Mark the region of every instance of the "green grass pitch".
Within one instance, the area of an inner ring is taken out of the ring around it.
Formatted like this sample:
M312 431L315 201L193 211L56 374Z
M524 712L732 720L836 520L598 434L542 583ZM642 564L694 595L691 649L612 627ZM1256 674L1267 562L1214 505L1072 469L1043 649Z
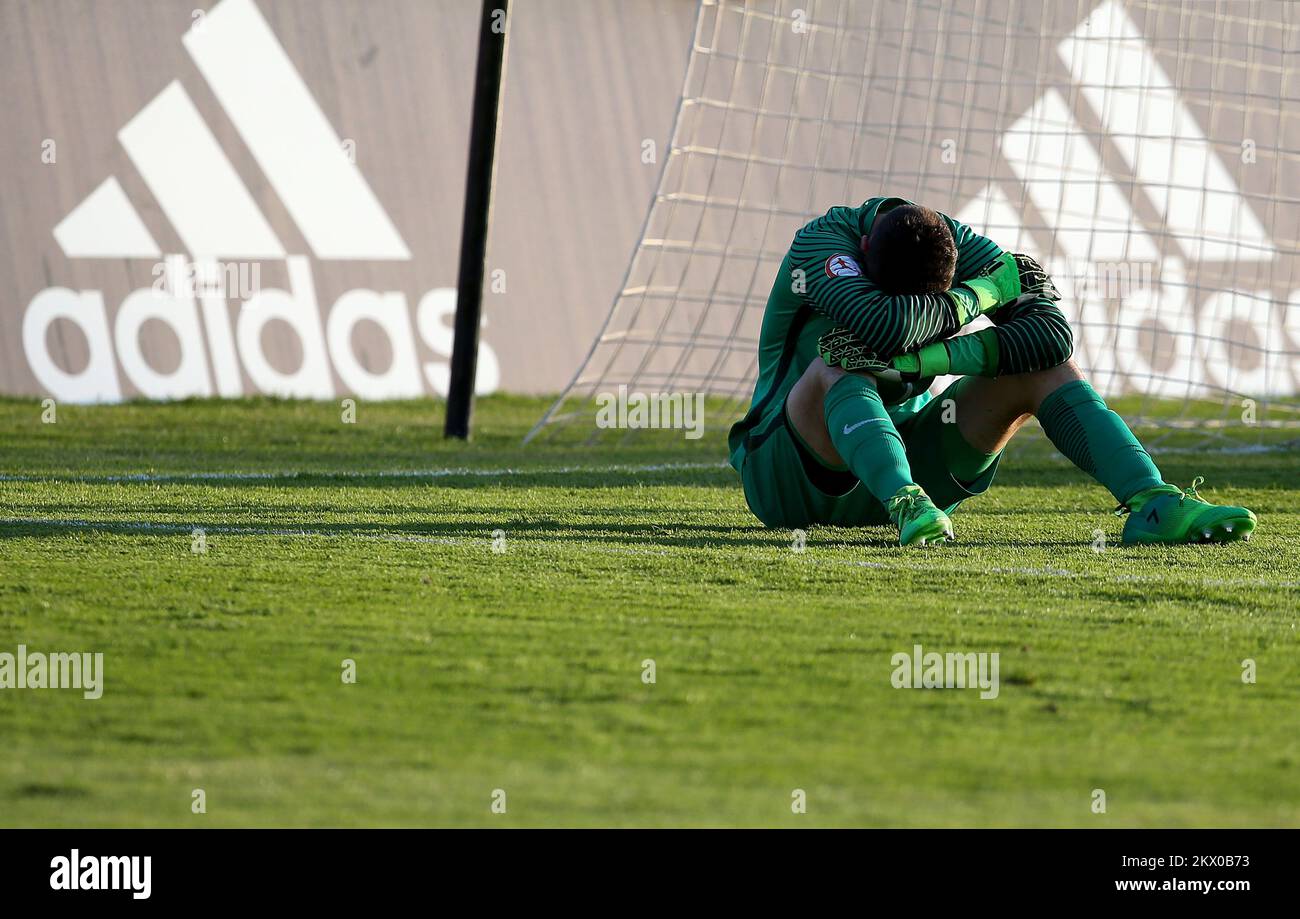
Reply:
M0 401L0 650L103 652L104 697L90 702L73 690L0 690L0 824L24 826L690 825L1077 826L1300 825L1300 493L1297 451L1167 450L1156 458L1174 482L1205 474L1204 495L1252 506L1262 522L1253 542L1219 547L1121 549L1110 497L1026 430L1011 447L991 492L954 516L959 543L937 549L900 551L886 529L812 529L799 553L789 532L763 530L747 513L735 473L723 464L723 421L696 442L665 431L585 446L569 436L523 448L519 440L544 407L542 400L496 397L480 401L471 445L444 443L438 403L360 404L355 424L341 424L338 404L261 401L58 408L57 424L43 424L36 401ZM985 702L975 690L893 689L891 656L920 643L926 650L1000 653L1000 696ZM193 527L205 528L207 553L193 552ZM205 791L206 814L192 813L193 790ZM356 661L356 683L342 682L343 660ZM1094 788L1106 792L1106 813L1093 813ZM494 790L505 790L506 813L492 813ZM1242 682L1244 660L1255 661L1257 682ZM791 811L796 789L806 793L806 814ZM1096 529L1110 542L1094 552Z

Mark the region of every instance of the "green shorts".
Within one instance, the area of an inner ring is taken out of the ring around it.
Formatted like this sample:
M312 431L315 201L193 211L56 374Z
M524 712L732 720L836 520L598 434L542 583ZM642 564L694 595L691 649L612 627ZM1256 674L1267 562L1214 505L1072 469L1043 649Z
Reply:
M783 408L755 429L741 472L744 493L750 509L761 522L770 527L800 528L815 524L838 526L882 525L890 522L885 508L850 472L831 469L814 456L791 430ZM959 379L915 413L895 421L904 442L914 481L924 489L934 503L951 515L964 499L984 493L992 483L1000 458L1000 453L975 481L963 484L954 477L945 450L943 402L956 394L963 381ZM959 438L948 437L946 450L975 450Z

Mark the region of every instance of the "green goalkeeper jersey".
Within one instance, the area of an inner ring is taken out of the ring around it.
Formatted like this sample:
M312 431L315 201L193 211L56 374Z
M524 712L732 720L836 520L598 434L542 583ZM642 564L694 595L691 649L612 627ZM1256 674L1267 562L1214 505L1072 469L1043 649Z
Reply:
M785 397L812 361L818 360L817 340L831 328L846 327L883 361L952 336L961 329L960 316L973 314L974 293L959 284L972 278L1002 251L994 242L946 215L941 215L951 229L958 251L953 289L939 294L889 295L869 280L861 268L860 242L869 232L877 214L909 201L900 198L875 197L858 207L838 206L798 230L783 261L765 307L758 349L759 374L749 413L732 427L729 439L730 462L738 471L754 438L763 436L783 409ZM1057 365L1070 357L1073 336L1064 318L1052 300L1030 297L1002 307L989 317L995 328L989 331L990 375L1033 371ZM888 409L896 420L918 410L931 396L924 394Z

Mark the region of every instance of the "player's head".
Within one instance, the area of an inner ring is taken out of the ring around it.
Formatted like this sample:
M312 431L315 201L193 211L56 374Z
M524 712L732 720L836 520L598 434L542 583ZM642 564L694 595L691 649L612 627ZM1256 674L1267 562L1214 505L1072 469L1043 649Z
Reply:
M866 274L872 281L891 294L941 293L951 287L954 275L957 253L952 233L943 218L935 210L912 204L898 205L878 216L873 223L870 233L863 241Z

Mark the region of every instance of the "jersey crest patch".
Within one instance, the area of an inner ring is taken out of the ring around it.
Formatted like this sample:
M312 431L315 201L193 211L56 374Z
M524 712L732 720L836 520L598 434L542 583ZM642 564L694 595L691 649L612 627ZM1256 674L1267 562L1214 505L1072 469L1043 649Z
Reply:
M825 266L825 272L828 277L857 277L862 275L862 271L856 260L846 254L836 254L827 259Z

